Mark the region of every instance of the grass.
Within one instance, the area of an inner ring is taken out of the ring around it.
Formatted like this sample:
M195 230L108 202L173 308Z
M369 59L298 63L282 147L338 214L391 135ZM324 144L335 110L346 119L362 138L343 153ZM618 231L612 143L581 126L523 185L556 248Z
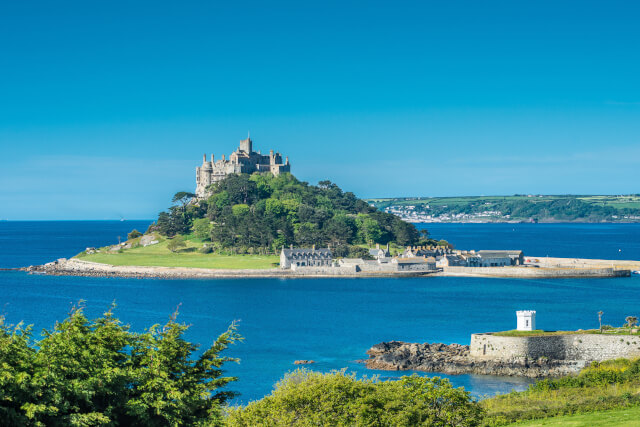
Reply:
M529 421L512 424L509 426L520 427L556 426L571 427L588 427L593 426L597 427L601 426L614 427L635 427L640 425L640 407L632 407L628 408L604 411L599 411L590 413L555 417L539 420Z
M267 269L276 267L280 257L273 255L236 255L204 254L197 251L202 247L202 241L191 237L186 240L187 247L177 252L173 253L167 249L167 240L162 240L157 244L144 247L140 246L114 253L107 252L105 247L98 253L90 254L80 253L77 258L88 261L123 266L154 266L223 269ZM140 239L134 239L134 243Z
M590 330L570 331L546 331L542 330L524 331L516 330L504 331L492 333L495 336L515 337L528 336L552 336L565 335L588 334L600 334L599 329L588 329ZM603 330L602 334L611 335L640 335L640 332L635 333L631 333L629 328L617 328L610 330Z
M602 418L602 411L599 416L597 411L624 410L640 406L640 360L617 359L599 363L594 363L589 367L584 369L577 375L539 381L524 392L513 392L483 400L480 403L487 413L484 423L488 426L508 425L512 423L527 421L533 423L524 425L543 425L541 420L552 422L555 417L582 414L588 419L589 415L595 419Z

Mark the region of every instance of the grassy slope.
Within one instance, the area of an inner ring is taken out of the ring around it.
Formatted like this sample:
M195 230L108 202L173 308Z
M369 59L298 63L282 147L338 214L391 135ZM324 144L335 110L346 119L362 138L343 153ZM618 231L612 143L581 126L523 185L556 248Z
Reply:
M513 424L510 426L519 427L557 426L576 427L602 426L613 427L635 427L640 425L640 407L633 407L621 409L595 412L586 414L573 415L556 417Z
M107 253L103 251L91 255L83 254L78 255L78 259L114 265L137 266L156 266L225 269L262 269L275 268L274 264L279 262L279 257L275 256L251 255L234 255L204 254L197 251L203 244L194 239L186 241L188 247L174 254L167 249L167 241L162 241L158 244L145 247L138 247L124 250L120 253Z
M640 360L617 359L596 364L586 368L576 377L566 377L556 380L544 380L522 392L515 392L486 399L479 403L488 412L484 424L490 426L505 425L526 420L533 425L544 425L538 424L574 414L581 414L599 419L605 411L616 410L624 411L640 406Z

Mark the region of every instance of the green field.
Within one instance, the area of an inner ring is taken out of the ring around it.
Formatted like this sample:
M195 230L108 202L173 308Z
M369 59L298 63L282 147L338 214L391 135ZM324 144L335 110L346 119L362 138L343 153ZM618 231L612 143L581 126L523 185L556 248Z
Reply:
M365 200L380 210L386 209L406 220L419 222L460 221L478 220L483 221L541 221L555 222L559 221L596 222L640 222L640 194L632 195L529 195L493 196L394 198L374 198Z
M187 247L174 254L167 249L167 241L163 240L157 244L145 247L134 247L130 249L124 249L118 253L109 253L103 249L100 253L88 254L78 254L78 258L83 260L114 265L133 266L150 266L181 267L223 269L266 269L276 267L280 257L273 255L234 255L204 254L197 251L202 247L202 242L192 239L187 241Z
M544 419L512 424L509 426L526 427L551 426L576 427L588 427L592 426L613 427L636 427L640 425L640 407L628 408L574 415L554 417Z

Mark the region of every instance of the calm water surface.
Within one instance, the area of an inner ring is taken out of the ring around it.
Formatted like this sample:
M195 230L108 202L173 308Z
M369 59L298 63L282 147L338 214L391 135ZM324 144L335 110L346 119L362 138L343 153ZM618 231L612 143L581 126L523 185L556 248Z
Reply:
M246 342L233 346L227 354L241 358L240 364L228 364L228 372L241 378L231 388L243 393L237 401L242 403L265 396L284 373L294 368L293 360L312 359L318 362L311 368L324 371L345 367L360 374L378 374L383 378L398 376L404 373L365 370L356 360L366 358L365 350L378 342L395 339L416 342L468 343L471 332L511 329L515 326L515 309L533 309L538 311L537 325L545 329L571 329L597 326L597 311L603 310L605 323L622 324L626 315L640 315L640 278L535 280L464 278L348 279L237 279L191 280L130 279L38 276L9 271L0 273L0 305L9 322L24 321L35 325L36 330L51 327L55 321L64 318L71 304L84 298L89 316L99 315L113 300L118 303L117 315L135 330L141 330L154 323L164 322L180 303L181 320L192 325L187 338L206 346L233 320L238 320ZM446 238L462 248L519 248L536 255L640 259L640 225L508 224L439 224L429 226L433 237ZM133 228L144 230L149 222L0 222L0 268L42 263L59 257L71 256L87 247L114 243ZM479 396L526 388L527 380L473 375L449 376L455 385L463 386Z

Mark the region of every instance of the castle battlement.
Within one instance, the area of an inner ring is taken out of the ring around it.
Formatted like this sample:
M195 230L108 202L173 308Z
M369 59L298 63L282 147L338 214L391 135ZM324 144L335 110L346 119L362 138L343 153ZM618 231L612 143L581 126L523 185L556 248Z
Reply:
M240 141L239 146L227 159L223 154L219 160L215 160L213 153L209 162L204 154L202 165L196 168L196 197L203 198L207 196L206 188L210 185L223 179L230 174L237 173L270 172L276 176L283 172L290 172L290 164L287 156L284 161L281 154L272 150L266 155L253 151L253 141L249 138Z

